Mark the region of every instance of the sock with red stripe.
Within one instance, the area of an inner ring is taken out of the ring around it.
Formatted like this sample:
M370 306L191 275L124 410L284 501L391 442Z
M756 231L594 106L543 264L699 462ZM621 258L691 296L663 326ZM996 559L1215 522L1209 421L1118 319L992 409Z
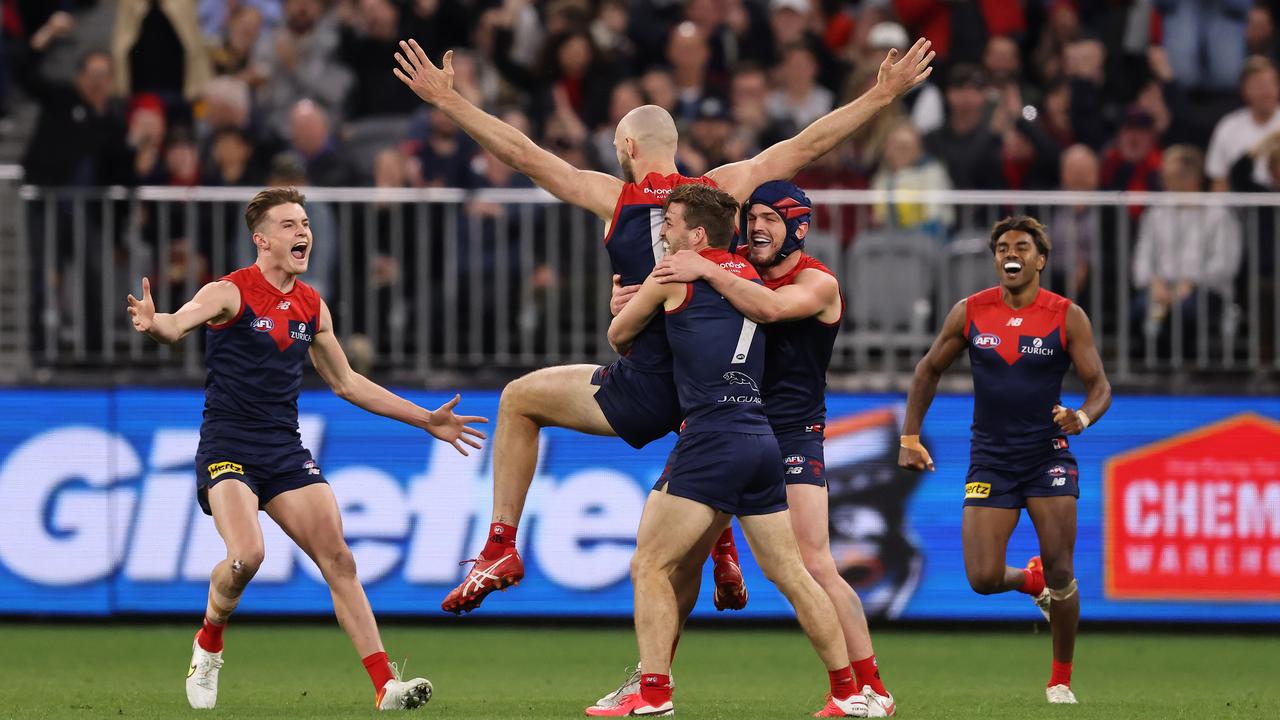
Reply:
M389 680L395 679L391 669L388 656L384 650L363 658L362 662L374 686L376 692L381 690Z
M1033 572L1027 569L1021 569L1024 574L1024 579L1017 591L1025 593L1034 597L1040 595L1045 588L1045 583L1043 574Z
M889 693L883 684L875 655L871 655L865 659L854 661L852 667L856 675L858 687L869 686L879 695L888 697Z
M672 700L673 691L670 680L670 675L650 674L641 674L640 694L645 703L651 707L658 707Z
M491 525L486 545L481 553L481 557L488 558L496 557L515 545L517 527L494 521Z
M726 527L716 542L712 552L712 557L718 559L726 556L732 559L734 563L738 563L739 559L733 532L732 526Z
M852 666L847 666L843 668L829 672L830 693L832 697L842 700L846 699L858 692Z
M221 652L224 646L223 639L223 632L225 628L225 623L221 624L215 624L205 616L201 630L197 633L197 642L201 648L208 652L214 653Z
M1052 663L1051 678L1047 686L1064 685L1070 687L1072 670L1072 662L1060 662L1055 659Z

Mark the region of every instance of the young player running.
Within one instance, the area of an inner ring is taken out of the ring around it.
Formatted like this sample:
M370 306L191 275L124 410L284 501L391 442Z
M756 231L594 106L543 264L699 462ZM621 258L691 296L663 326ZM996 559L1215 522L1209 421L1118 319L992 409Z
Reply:
M672 574L683 559L702 545L699 560L706 557L705 541L718 535L730 516L737 516L759 564L794 606L801 624L829 672L831 696L823 716L866 716L867 708L856 686L832 604L804 567L790 523L781 456L763 407L758 381L764 376L764 339L752 322L705 282L660 284L651 277L610 325L609 341L623 353L651 320L664 310L683 420L678 440L664 471L644 505L631 572L635 595L635 623L643 672L639 688L611 707L588 707L587 716L674 715L670 674L671 651L679 630L679 609ZM668 200L662 236L673 251L688 248L751 282L761 282L749 264L728 251L738 202L726 193L702 185L685 185L675 189Z
M955 304L934 344L916 368L909 395L899 458L900 466L914 470L934 469L932 458L920 442L920 430L941 375L967 346L972 369L975 402L970 465L966 479L962 534L965 569L972 589L984 595L1018 590L1031 596L1050 623L1054 658L1046 693L1049 703L1077 703L1070 684L1080 605L1073 565L1080 477L1065 435L1077 435L1101 418L1110 406L1111 393L1086 314L1074 303L1040 287L1040 278L1052 246L1044 226L1033 218L1020 216L1003 219L992 229L990 245L1000 284ZM1039 538L1040 553L1022 569L1005 565L1006 546L1025 507ZM1060 404L1061 383L1068 367L1073 364L1087 391L1085 402L1078 411Z
M383 648L375 619L357 575L353 554L345 542L336 498L299 436L297 406L304 362L308 354L321 376L336 394L361 408L417 427L467 455L462 443L478 448L483 433L468 424L486 422L485 418L454 415L458 396L434 411L425 410L353 372L336 338L329 309L317 292L297 278L306 271L313 240L302 195L292 188L271 188L258 193L247 206L245 219L259 253L256 262L203 287L175 313L157 313L146 277L141 300L129 295L128 308L135 329L169 345L201 326L206 326L206 400L196 460L197 498L204 513L211 514L228 554L212 571L204 624L196 636L185 690L192 708L213 708L216 704L225 625L262 561L264 550L258 512L263 509L319 567L330 589L339 623L350 637L372 681L378 709L417 708L430 700L432 685L423 677L402 682Z
M683 250L660 261L653 274L659 283L704 281L749 319L760 324L766 341L762 391L765 413L775 434L784 463L787 501L797 542L806 567L831 600L840 621L857 680L873 717L894 715L896 706L880 675L862 605L856 591L839 575L830 548L824 452L826 374L844 307L838 281L826 266L803 251L812 205L802 189L787 181L772 181L754 190L747 204L746 246L739 249L763 279L763 286L731 272L697 253ZM677 571L676 578L698 580L704 556L693 553L681 563L690 567ZM639 668L622 688L597 702L602 708L615 704L636 686ZM614 293L616 303L625 302L637 287L623 287ZM681 597L698 595L681 589Z
M770 147L752 159L715 168L702 178L682 177L676 170L677 129L669 113L657 106L642 106L628 113L616 127L615 144L624 178L580 170L540 147L522 133L468 102L452 88L451 51L437 68L413 39L402 43L394 74L422 99L444 113L484 148L561 200L592 212L606 222L605 242L616 274L623 285L642 283L663 253L659 238L664 198L678 185L694 182L720 186L741 203L763 181L787 178L834 147L887 104L928 77L933 56L927 40L921 39L896 62L899 53L892 51L881 65L875 88L816 121L793 138ZM446 596L441 608L456 613L475 610L489 593L518 583L524 577L523 563L515 548L516 530L536 467L539 431L544 427L563 427L595 435L615 435L640 448L674 430L681 416L671 373L671 355L660 319L647 328L627 356L608 366L576 365L541 369L506 385L501 398L493 452L494 500L489 540L463 583ZM726 582L717 603L736 608L746 600L735 564L731 566L731 534L719 545L717 575Z

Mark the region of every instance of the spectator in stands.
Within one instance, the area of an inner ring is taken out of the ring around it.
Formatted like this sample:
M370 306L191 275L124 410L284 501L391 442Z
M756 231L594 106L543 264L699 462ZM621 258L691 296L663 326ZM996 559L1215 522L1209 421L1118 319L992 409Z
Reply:
M199 155L198 149L189 130L180 126L171 133L166 144L164 154L165 173L167 185L183 187L192 187L198 185L201 177Z
M867 34L864 46L859 52L853 71L847 77L843 94L847 102L872 86L881 63L889 50L895 49L904 54L913 44L904 27L896 22L883 21L873 25ZM945 102L935 75L894 102L910 114L910 120L921 134L927 134L941 127L945 120Z
M1037 86L1026 82L1022 69L1020 50L1017 44L1010 36L995 35L989 38L983 53L982 65L992 87L1002 90L1007 86L1015 86L1023 100L1029 105L1038 105L1040 101L1040 92Z
M288 137L291 110L301 100L308 99L320 106L335 121L340 120L344 101L350 85L350 74L337 58L338 33L334 17L325 14L321 0L284 0L284 23L273 32L263 35L254 52L254 68L261 81L257 91L257 100L269 127L280 137Z
M129 145L134 149L134 172L137 182L142 185L161 185L167 183L162 163L168 123L163 102L155 93L139 93L131 99L127 119L127 137Z
M1155 130L1163 147L1178 144L1196 144L1200 134L1195 126L1197 115L1190 106L1185 89L1176 83L1166 50L1159 46L1151 46L1147 52L1147 62L1150 78L1142 84L1134 103L1152 116Z
M338 14L341 21L339 49L339 57L352 74L353 82L346 104L347 110L346 117L352 119L375 115L406 115L417 109L420 104L412 93L404 92L404 87L388 69L390 60L399 50L401 35L400 8L390 0L341 0L338 6Z
M628 8L625 0L604 0L600 5L597 17L592 21L589 31L599 57L626 77L633 77L639 70L635 46L627 32L629 20Z
M116 4L115 25L112 37L112 48L115 64L117 90L123 95L140 92L156 93L168 103L182 98L193 100L198 97L204 85L214 74L205 40L200 28L195 6L188 0L119 0Z
M980 69L971 65L957 65L951 71L946 90L947 120L945 125L926 136L925 147L929 154L941 160L947 169L953 187L960 189L988 189L1001 187L1001 140L986 124L985 80Z
M282 21L282 3L278 0L198 0L197 12L201 29L206 37L211 38L222 37L231 32L230 28L235 22L235 17L246 9L254 10L266 30L273 30Z
M408 0L401 2L403 36L414 38L430 57L437 61L447 50L456 49L467 44L467 33L473 26L473 19L468 14L474 11L465 3L446 0Z
M304 159L307 177L315 186L353 186L357 181L354 166L345 155L338 139L334 134L329 117L324 109L310 99L297 102L290 114L290 149Z
M771 118L791 128L792 133L797 132L832 110L834 106L834 96L831 91L817 83L819 65L812 51L804 44L796 43L783 49L781 55L782 61L774 72L776 89L766 98L766 107Z
M899 18L914 36L925 36L933 42L933 48L942 60L958 63L975 63L980 62L986 38L992 35L1017 35L1026 30L1022 2L953 2L949 0L894 0L893 4Z
M1225 191L1228 186L1228 175L1233 164L1268 135L1280 129L1280 76L1274 63L1265 57L1255 56L1248 59L1240 76L1240 88L1245 106L1224 116L1215 127L1208 148L1205 164L1207 174L1215 191Z
M615 130L618 122L631 110L644 104L644 98L637 83L631 80L624 80L615 86L611 94L608 119L597 126L590 136L590 143L594 166L617 176L621 176L621 168L617 160L617 153L614 146Z
M712 97L704 100L695 121L691 124L687 138L688 150L697 157L701 164L696 174L700 175L707 170L741 160L746 158L746 147L735 137L732 121L732 117L726 104L718 98ZM696 169L691 165L688 169L692 171Z
M1074 141L1086 144L1097 151L1109 140L1117 111L1108 93L1105 70L1106 64L1106 49L1102 42L1094 38L1084 37L1070 42L1065 47L1062 60L1062 72L1070 88L1070 115Z
M677 101L674 116L678 122L691 121L696 115L702 101L712 93L707 84L706 72L710 57L710 49L705 38L692 22L684 22L674 28L670 35L667 48L666 57L672 68L672 75L677 91Z
M1180 313L1186 348L1195 337L1200 294L1204 294L1211 328L1218 329L1224 292L1229 292L1241 260L1241 237L1238 222L1230 210L1221 206L1181 205L1150 207L1142 218L1133 258L1133 280L1135 288L1145 291L1134 304L1134 323L1143 330L1148 343L1167 335L1170 316ZM1203 189L1203 152L1191 146L1174 146L1165 151L1161 170L1164 186L1171 192L1196 193Z
M411 178L413 185L433 187L470 187L472 180L470 164L475 151L474 143L462 133L450 119L442 112L431 110L428 115L423 141L417 153L418 177ZM527 124L521 131L529 132Z
M1075 133L1072 121L1070 84L1065 81L1057 81L1044 90L1041 104L1037 109L1037 120L1048 135L1062 148L1075 144Z
M1110 191L1142 191L1161 190L1160 171L1163 161L1154 127L1154 119L1146 110L1133 105L1125 114L1114 143L1104 152L1101 171L1101 188Z
M1001 165L1004 187L1016 190L1038 190L1053 189L1058 186L1059 176L1058 164L1060 149L1048 133L1027 118L1018 84L1006 82L1000 89L1000 102L993 112L992 128L1000 134L1002 146Z
M219 131L213 136L208 161L202 162L204 169L203 183L212 186L251 186L261 184L262 174L255 162L254 147L251 140L245 132L237 128L226 128Z
M1249 55L1260 55L1277 61L1277 44L1275 20L1272 14L1272 9L1263 4L1256 4L1248 10L1245 29L1245 52Z
M768 79L764 71L758 66L748 64L739 67L734 73L730 87L730 110L735 131L747 154L753 155L767 145L764 137L770 121L766 105L766 100L769 93Z
M264 20L262 10L252 4L242 4L235 7L225 24L225 31L219 33L220 43L211 52L211 60L215 75L232 75L241 76L248 80L256 79L250 68L254 49L263 32Z
M951 186L945 169L941 163L925 154L921 136L910 123L903 123L896 126L889 134L885 144L883 162L871 181L871 189L891 191L950 190ZM896 199L891 203L878 203L873 209L873 220L880 225L923 231L941 238L953 221L954 213L950 206L934 202Z
M1050 85L1063 77L1063 59L1067 45L1081 37L1081 24L1078 10L1074 0L1051 0L1048 4L1048 14L1039 39L1035 44L1031 57L1033 66L1032 72L1042 85Z
M645 98L646 103L656 105L665 109L674 117L678 116L679 96L679 90L670 71L663 68L651 68L640 77L640 86Z
M309 257L307 283L325 297L337 297L329 291L333 288L338 239L336 216L331 204L311 199L305 205L314 240ZM304 160L294 152L284 151L273 156L270 163L266 184L271 187L284 186L302 187L316 184L308 177ZM233 245L234 253L238 253L238 263L233 267L241 267L253 263L255 248L252 244L244 242L241 234L235 233ZM243 222L243 215L238 213L239 217L230 218ZM236 224L226 226L236 228Z
M1270 206L1264 206L1243 211L1254 216L1253 226L1259 239L1255 267L1251 268L1256 275L1258 284L1258 297L1260 312L1256 319L1261 333L1264 355L1271 355L1276 346L1275 317L1280 302L1275 273L1278 247L1275 241L1277 229L1277 208ZM1269 135L1233 165L1230 176L1232 192L1257 192L1280 193L1280 132ZM1236 297L1244 297L1246 292L1239 292ZM1260 164L1264 169L1259 177Z
M1049 286L1059 290L1080 304L1087 299L1087 290L1090 277L1090 264L1100 251L1100 235L1103 227L1101 214L1097 205L1082 204L1070 206L1054 206L1050 213L1049 226L1052 230L1054 262L1049 265ZM1094 192L1100 188L1100 165L1097 155L1087 145L1075 144L1066 149L1061 156L1061 189L1065 191Z
M1176 80L1185 87L1215 90L1229 90L1236 83L1245 60L1245 17L1254 0L1156 0L1155 6L1163 13L1163 44L1168 49Z
M815 22L821 19L815 17L811 0L769 0L769 25L773 38L767 45L775 54L769 58L761 57L760 61L766 65L778 66L786 63L786 50L797 44L808 48L817 67L816 78L819 84L834 94L841 89L847 69L829 50L823 38L817 35L812 29Z

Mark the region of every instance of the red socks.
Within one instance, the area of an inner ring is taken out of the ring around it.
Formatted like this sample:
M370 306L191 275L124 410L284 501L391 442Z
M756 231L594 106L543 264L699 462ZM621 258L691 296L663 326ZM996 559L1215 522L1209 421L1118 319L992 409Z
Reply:
M888 697L889 694L882 681L875 656L873 655L861 660L854 661L851 666L856 674L858 688L869 685L877 694Z
M221 624L214 624L205 616L202 628L197 634L196 638L197 642L201 648L208 652L213 653L221 652L224 646L223 639L223 632L225 628L225 623Z
M1072 669L1072 662L1061 662L1054 660L1052 664L1051 678L1047 686L1063 685L1070 686Z
M484 548L481 553L481 557L492 558L504 553L506 549L515 545L517 529L515 526L495 522L491 524L488 539Z
M1035 597L1040 595L1045 588L1045 583L1043 574L1039 573L1034 573L1027 569L1023 569L1024 577L1023 584L1019 586L1018 591Z
M363 658L362 662L371 679L376 692L381 691L388 681L395 678L390 667L388 656L384 650Z
M640 694L645 703L651 707L659 707L672 700L673 691L670 680L670 675L648 674L641 674Z
M846 699L857 693L858 691L852 666L848 666L834 671L829 671L830 693L832 697L842 700Z
M726 556L732 559L734 563L738 563L739 559L731 525L725 529L717 540L712 551L712 558L718 558Z

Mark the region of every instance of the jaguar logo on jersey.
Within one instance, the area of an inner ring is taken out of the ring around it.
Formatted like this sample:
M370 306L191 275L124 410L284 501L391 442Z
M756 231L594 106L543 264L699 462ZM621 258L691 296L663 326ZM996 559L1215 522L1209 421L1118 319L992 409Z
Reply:
M1023 354L1030 354L1048 356L1052 356L1055 352L1053 348L1045 348L1043 338L1032 338L1030 344L1021 344L1020 351Z
M972 342L975 347L981 349L992 349L997 347L1001 344L1001 340L999 336L991 333L983 333L974 337Z
M723 379L730 384L743 385L749 386L753 392L759 392L758 385L754 379L742 372L738 371L730 371L723 374Z
M984 499L990 497L991 487L990 483L980 482L970 482L965 484L965 499Z
M293 330L291 330L289 334L291 338L306 342L312 342L312 335L308 331L307 323L303 322L297 322Z
M210 479L215 479L224 474L232 472L243 475L243 467L237 463L226 461L209 464L208 469Z
M259 317L252 321L251 326L255 331L266 333L272 331L276 325L270 317L263 317Z

